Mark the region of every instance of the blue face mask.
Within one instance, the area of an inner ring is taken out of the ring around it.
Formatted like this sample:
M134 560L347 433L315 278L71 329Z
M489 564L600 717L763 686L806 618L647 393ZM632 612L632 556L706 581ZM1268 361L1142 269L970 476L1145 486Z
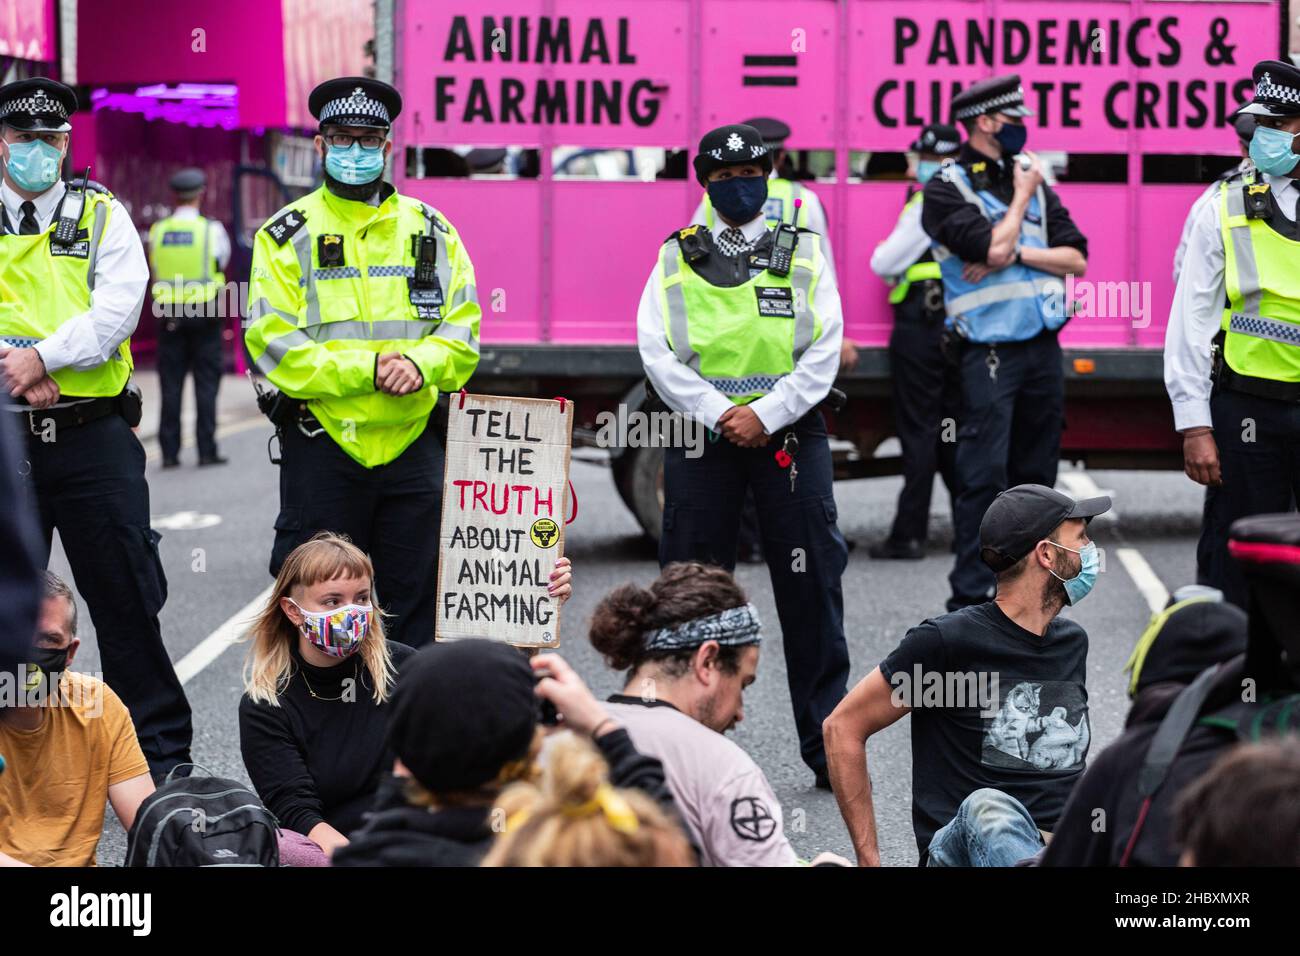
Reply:
M40 140L35 140L24 143L8 143L9 157L6 167L9 176L19 188L32 193L43 192L59 180L61 167L62 151Z
M762 176L734 176L728 179L708 183L707 189L710 202L719 213L729 221L742 225L752 220L761 212L768 195L766 178Z
M1010 156L1021 152L1027 142L1028 128L1022 124L1016 124L1004 121L1000 129L994 134L994 138L1002 148L1004 156Z
M382 174L385 162L382 146L374 149L365 149L359 142L354 142L347 148L328 147L325 156L325 169L334 178L348 185L361 185L372 182Z
M1259 126L1255 130L1250 142L1249 153L1251 160L1261 172L1276 176L1287 176L1300 162L1300 154L1295 153L1292 146L1295 135L1271 127Z
M1073 606L1087 596L1094 586L1100 566L1100 556L1095 542L1090 542L1078 551L1050 541L1054 546L1081 555L1081 570L1076 576L1068 579L1062 578L1053 571L1049 572L1062 581L1069 604Z
M940 170L942 163L938 161L924 160L919 160L917 164L917 176L918 182L924 185Z

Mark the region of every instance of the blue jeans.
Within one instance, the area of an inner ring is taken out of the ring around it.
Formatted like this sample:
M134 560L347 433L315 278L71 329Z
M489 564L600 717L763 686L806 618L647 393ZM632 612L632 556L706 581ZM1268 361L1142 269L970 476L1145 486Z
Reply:
M1038 829L1029 813L1017 799L997 789L983 788L972 792L960 805L955 817L935 834L930 843L928 866L979 867L1009 867L1039 852L1045 846Z

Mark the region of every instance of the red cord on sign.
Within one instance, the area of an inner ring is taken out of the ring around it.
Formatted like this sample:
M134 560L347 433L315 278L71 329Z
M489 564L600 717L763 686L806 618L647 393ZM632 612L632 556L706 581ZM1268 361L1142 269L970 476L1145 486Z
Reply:
M558 401L561 414L565 414L566 403L566 399L563 397L557 397L552 400Z
M567 519L565 523L566 525L570 524L576 519L578 512L578 502L575 490L570 479L568 486L573 503L573 515Z
M466 389L462 388L459 392L460 399L459 402L458 409L463 409L465 401L467 394Z

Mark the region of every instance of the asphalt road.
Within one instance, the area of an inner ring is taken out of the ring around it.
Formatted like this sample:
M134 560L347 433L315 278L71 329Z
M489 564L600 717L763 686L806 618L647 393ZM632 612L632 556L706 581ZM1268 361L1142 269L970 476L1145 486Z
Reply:
M150 442L151 507L170 587L161 625L174 662L184 662L183 676L194 713L194 758L214 773L247 780L239 754L237 719L244 645L236 643L209 661L186 656L242 610L271 583L267 567L278 497L278 471L266 459L270 424L253 419L223 426L222 448L232 463L218 468L162 471ZM1071 611L1091 635L1088 681L1094 754L1118 735L1126 707L1121 669L1161 590L1192 582L1201 490L1180 474L1156 472L1062 472L1061 489L1080 496L1098 487L1114 496L1116 517L1098 520L1092 532L1106 556L1104 572L1090 598ZM952 537L946 495L936 485L930 553L922 562L873 562L864 546L887 532L899 478L843 482L836 489L842 531L854 543L844 584L853 683L873 669L913 624L943 611ZM574 566L575 594L566 609L560 650L601 696L620 689L619 675L607 670L583 637L592 609L603 594L624 581L650 582L658 572L654 551L618 498L606 465L575 459L571 475L582 507L566 541ZM789 704L778 630L768 632L757 681L746 694L745 719L733 736L762 766L784 806L790 839L803 856L829 849L851 857L851 844L831 794L813 789L811 775L800 762ZM868 749L883 860L888 865L914 865L917 856L910 820L911 765L908 721L903 719L871 741ZM768 623L777 619L765 566L740 566L737 576ZM120 863L126 839L110 810L99 857L102 864ZM75 665L81 670L98 671L98 657L89 616L83 613L83 646ZM50 566L66 575L62 553L57 547Z

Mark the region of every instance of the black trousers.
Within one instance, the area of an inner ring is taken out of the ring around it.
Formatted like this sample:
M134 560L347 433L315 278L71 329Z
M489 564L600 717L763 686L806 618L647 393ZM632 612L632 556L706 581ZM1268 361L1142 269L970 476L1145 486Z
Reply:
M939 349L943 330L943 316L906 304L895 308L895 319L889 347L895 428L901 445L904 484L900 492L890 538L896 541L926 541L935 472L940 474L954 504L957 498L955 433L944 442L944 419L958 420L960 407L960 376L957 368L946 360Z
M158 362L161 396L159 443L165 460L178 458L181 442L181 414L182 396L186 374L193 374L196 406L196 442L201 460L215 457L217 453L215 437L217 396L222 372L222 320L218 318L164 317L160 322L158 345Z
M746 490L752 490L781 627L788 681L803 760L816 772L827 769L820 725L846 693L850 659L843 631L842 575L847 563L847 546L838 528L832 485L832 465L825 424L816 410L792 426L800 442L797 457L798 477L792 494L788 470L780 468L773 457L789 428L780 430L765 448L744 449L719 436L716 442L705 440L702 456L689 460L683 447L668 448L665 457L665 513L659 552L660 564L696 560L734 570L738 528Z
M1244 516L1293 511L1300 496L1300 404L1269 399L1217 388L1210 401L1215 440L1219 451L1222 486L1207 488L1201 533L1197 549L1198 582L1223 590L1226 599L1245 609L1248 595L1243 575L1226 550L1231 523Z
M159 534L150 527L149 489L145 477L145 451L123 418L111 415L83 425L59 429L51 442L29 432L26 416L17 417L27 432L30 471L24 485L35 497L44 536L43 560L48 561L53 531L57 529L79 593L94 624L106 684L123 700L130 712L142 750L155 776L189 760L192 731L190 707L162 640L158 615L167 597L167 582L158 551Z
M984 602L995 586L995 574L980 560L979 527L988 506L1001 491L1022 483L1056 484L1064 415L1064 379L1061 350L1055 333L1046 332L1028 341L991 346L970 344L963 350L961 364L962 414L958 430L957 479L960 486L954 516L957 555L950 579L953 606ZM990 374L990 353L997 355L996 374Z
M372 558L375 574L375 600L390 616L384 622L388 639L416 647L432 641L435 627L437 567L444 470L444 448L432 424L394 462L367 469L345 453L326 433L309 439L292 423L283 430L281 477L281 509L275 523L275 538L270 565L271 575L277 575L289 552L322 530L343 534Z

